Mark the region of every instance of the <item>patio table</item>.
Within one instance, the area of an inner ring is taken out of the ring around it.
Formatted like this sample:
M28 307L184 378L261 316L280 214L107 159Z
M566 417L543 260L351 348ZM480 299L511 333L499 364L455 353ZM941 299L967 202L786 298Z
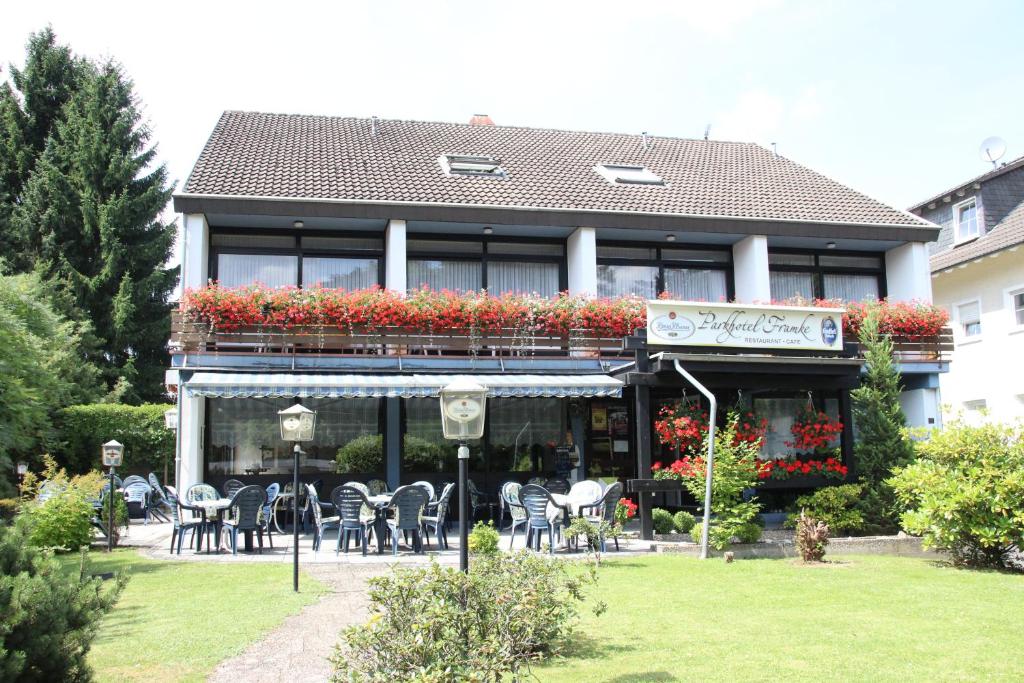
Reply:
M218 498L220 499L193 501L190 505L205 509L208 520L215 512L217 521L215 529L215 541L218 553L220 550L221 526L223 521L223 515L231 506L231 499L227 498ZM244 532L244 549L247 551L253 551L253 533L250 529Z

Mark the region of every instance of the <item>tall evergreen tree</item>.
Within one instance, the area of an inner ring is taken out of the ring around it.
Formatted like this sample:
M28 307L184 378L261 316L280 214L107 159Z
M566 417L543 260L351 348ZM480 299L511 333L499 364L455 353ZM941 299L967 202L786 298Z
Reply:
M150 144L150 131L142 122L132 83L114 61L89 67L80 88L64 106L63 112L14 212L13 229L25 235L41 275L86 314L102 343L97 363L104 369L109 388L131 382L128 400L154 400L161 394L166 341L169 335L169 295L176 283L178 270L164 267L172 252L175 233L174 223L164 223L160 216L171 196L165 165L156 165L156 148Z
M14 229L11 218L25 185L57 122L62 116L64 106L78 90L87 71L86 61L74 56L68 46L59 45L51 28L30 35L26 49L25 65L20 69L11 64L10 71L14 87L5 82L0 87L0 252L8 270L25 271L33 267L31 256L25 249L25 236Z
M857 429L857 438L854 448L858 475L864 487L861 502L862 513L870 530L876 532L891 532L899 526L894 492L886 482L893 468L909 464L914 458L913 445L905 435L906 419L899 401L901 391L900 376L894 360L892 340L879 332L877 315L869 314L864 321L858 338L865 350L866 372L859 387L851 392L854 421Z

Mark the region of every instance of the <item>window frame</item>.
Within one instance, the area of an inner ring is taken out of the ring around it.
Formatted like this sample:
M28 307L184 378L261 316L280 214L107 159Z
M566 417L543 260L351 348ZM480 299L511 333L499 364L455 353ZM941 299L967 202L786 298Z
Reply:
M568 287L567 258L565 239L549 238L514 237L502 235L440 235L433 233L414 233L407 236L407 241L454 242L472 242L481 244L480 254L449 254L425 251L407 250L406 261L419 260L428 261L479 262L481 266L481 287L488 290L488 263L493 262L534 262L553 263L558 266L558 292L566 291ZM558 246L561 250L561 255L536 255L496 254L490 253L488 247L490 243L546 244ZM409 290L417 288L420 283L407 283Z
M601 163L593 167L594 171L612 185L625 185L646 186L665 187L669 184L659 175L643 164L621 163ZM632 172L632 176L619 174L624 171Z
M952 317L955 323L954 330L954 336L957 346L973 344L977 343L983 340L984 336L984 327L982 319L983 313L981 296L976 296L971 298L958 301L952 304ZM964 306L970 304L977 304L979 331L977 335L966 335L960 313L960 309Z
M825 299L824 278L825 274L848 275L862 275L875 276L878 284L878 301L887 298L885 259L884 254L880 252L841 250L830 250L824 251L812 249L786 248L784 249L769 249L769 258L771 254L813 256L813 265L771 264L769 259L769 276L773 272L808 273L812 275L812 284L815 299ZM879 267L870 268L851 266L820 266L820 257L837 257L835 256L864 257L879 258Z
M659 268L655 283L656 296L664 292L665 271L674 269L707 270L720 270L726 273L726 301L732 301L735 297L734 266L731 246L697 244L674 242L665 245L659 244L630 242L618 240L602 240L597 242L596 248L607 247L624 247L651 249L655 250L655 259L633 259L625 257L597 257L595 265L633 265ZM664 250L684 250L688 249L726 253L727 261L712 263L701 261L690 261L678 259L666 259L663 255Z
M303 260L304 256L313 257L346 259L375 259L377 263L377 286L383 286L385 279L385 237L383 233L371 232L295 229L291 231L285 230L275 231L256 228L226 227L210 227L208 268L209 279L217 281L218 277L219 258L220 254L241 255L270 255L293 256L297 257L297 279L293 286L303 289ZM291 249L280 247L272 248L224 246L214 246L214 235L260 235L292 238L293 247ZM303 237L327 237L365 239L369 238L380 239L382 246L378 249L332 249L328 250L320 249L307 250L302 247Z
M1016 296L1024 296L1024 282L1020 284L1004 289L1004 299L1010 316L1009 325L1009 333L1011 334L1024 332L1024 321L1017 321L1017 310L1015 300ZM1020 309L1024 312L1024 304Z
M983 233L983 228L981 210L980 204L977 200L977 194L972 196L952 205L952 221L954 245L964 244L972 241L980 237ZM960 230L960 212L967 204L974 204L975 212L975 217L976 233L965 237L961 237Z

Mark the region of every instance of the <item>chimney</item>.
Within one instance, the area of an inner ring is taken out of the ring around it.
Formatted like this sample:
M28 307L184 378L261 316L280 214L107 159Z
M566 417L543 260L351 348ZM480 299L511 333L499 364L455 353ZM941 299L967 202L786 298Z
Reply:
M469 121L469 125L488 126L493 126L495 125L493 121L489 115L485 114L474 114Z

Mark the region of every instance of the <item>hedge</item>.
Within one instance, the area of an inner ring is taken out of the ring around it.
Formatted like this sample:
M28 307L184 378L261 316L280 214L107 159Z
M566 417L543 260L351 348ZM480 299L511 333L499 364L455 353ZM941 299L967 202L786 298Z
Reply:
M72 474L83 473L101 467L100 446L113 438L125 445L124 462L118 473L143 475L154 471L162 478L165 458L173 470L176 438L175 432L165 427L164 412L173 406L165 404L148 404L137 406L117 404L88 404L68 407L58 413L61 446L55 454L59 463Z

